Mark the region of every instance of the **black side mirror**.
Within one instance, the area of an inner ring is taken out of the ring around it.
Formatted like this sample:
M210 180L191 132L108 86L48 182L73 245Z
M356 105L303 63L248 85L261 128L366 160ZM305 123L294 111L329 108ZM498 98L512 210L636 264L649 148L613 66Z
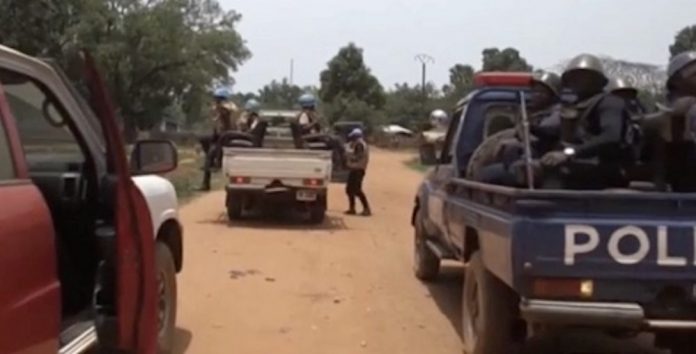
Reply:
M136 142L131 155L131 172L136 175L151 174L160 174L172 171L178 167L178 152L173 142L166 140L144 140Z

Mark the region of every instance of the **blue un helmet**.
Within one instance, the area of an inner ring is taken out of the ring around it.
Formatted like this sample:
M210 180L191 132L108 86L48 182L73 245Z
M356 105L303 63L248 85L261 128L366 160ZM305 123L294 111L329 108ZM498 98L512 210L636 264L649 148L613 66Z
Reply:
M247 101L245 105L245 110L249 112L258 114L260 109L260 103L255 99L251 99Z
M222 100L227 100L231 97L232 93L231 92L228 88L224 87L220 87L214 90L213 96L215 99Z
M354 128L348 135L349 140L350 139L354 139L361 138L363 137L363 133L362 129L358 128Z
M311 109L315 108L316 104L316 100L313 94L306 93L302 95L301 95L298 101L301 107L307 109Z

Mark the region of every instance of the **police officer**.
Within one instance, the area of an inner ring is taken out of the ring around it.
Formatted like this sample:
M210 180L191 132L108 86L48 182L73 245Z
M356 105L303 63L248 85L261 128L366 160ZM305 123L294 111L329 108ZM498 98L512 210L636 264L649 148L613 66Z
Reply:
M255 99L249 99L245 104L245 109L241 116L239 121L239 125L240 131L247 132L252 131L258 125L259 121L260 103Z
M669 100L673 101L681 97L692 96L696 96L696 51L689 51L677 55L672 58L668 67L668 78L667 85Z
M221 151L218 141L221 134L227 131L236 129L237 123L239 116L239 110L235 104L230 101L231 93L229 89L222 87L215 90L213 94L214 104L212 110L213 133L211 136L201 139L201 144L206 154L204 168L203 181L200 190L205 191L210 190L210 183L212 170L219 162Z
M487 138L473 155L467 173L466 177L488 183L512 186L516 186L522 184L513 168L518 167L523 161L524 148L522 131L509 129L497 133ZM560 121L558 104L561 85L561 79L557 74L548 72L534 74L532 80L528 106L533 155L547 152L557 145L559 137Z
M303 135L305 134L320 133L321 129L318 115L316 111L316 99L313 94L306 93L301 95L298 101L302 110L297 117L297 121Z
M657 137L655 146L657 150L654 159L658 168L656 172L658 185L665 182L673 191L682 192L696 192L696 51L682 53L673 57L668 66L667 95L669 107L663 107L661 113L655 120L658 124L657 126L647 118L643 125L647 133Z
M616 77L609 80L606 89L607 92L618 96L624 100L631 115L633 121L639 121L646 112L644 107L638 98L639 94L639 90L631 85L629 83L625 78Z
M613 94L603 92L608 80L604 73L601 61L595 55L581 54L571 60L561 78L563 86L569 88L576 96L576 102L569 107L564 108L561 114L561 141L563 147L547 153L541 159L542 165L555 170L565 164L562 184L565 188L576 189L601 189L611 187L626 187L628 181L626 177L626 167L635 162L635 133L631 124L631 118L624 100Z
M444 110L440 109L436 109L431 112L429 119L430 123L433 127L434 128L442 128L447 126L448 122L448 115Z
M346 163L349 170L348 178L346 186L346 193L348 197L349 204L349 208L346 212L347 215L356 215L355 202L356 197L360 200L363 210L361 215L366 216L371 216L371 210L366 196L363 190L362 185L369 160L369 149L367 144L363 138L363 131L359 128L355 128L348 134L349 146L347 150L347 159Z

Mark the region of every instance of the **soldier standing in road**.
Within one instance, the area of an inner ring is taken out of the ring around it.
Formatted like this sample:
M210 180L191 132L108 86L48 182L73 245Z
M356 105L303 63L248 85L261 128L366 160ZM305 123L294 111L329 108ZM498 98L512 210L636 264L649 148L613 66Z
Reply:
M359 198L363 208L362 216L371 216L371 210L366 196L363 190L362 185L369 159L369 149L367 144L363 138L363 133L360 128L356 128L348 134L349 144L347 151L347 166L349 170L348 180L346 186L346 191L349 203L349 208L346 215L356 215L355 202L355 197Z
M236 129L237 121L239 117L239 111L236 105L230 101L231 93L227 88L217 88L213 94L214 104L212 111L213 133L208 139L201 139L201 144L206 154L204 168L203 181L200 190L205 191L210 190L210 183L212 170L214 166L218 165L221 153L221 149L218 143L220 136L227 131Z

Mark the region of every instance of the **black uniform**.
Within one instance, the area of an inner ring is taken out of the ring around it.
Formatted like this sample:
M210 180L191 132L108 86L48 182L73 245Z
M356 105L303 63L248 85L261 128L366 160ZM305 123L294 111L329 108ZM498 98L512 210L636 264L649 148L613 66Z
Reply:
M482 182L507 186L522 187L524 183L520 177L520 171L524 171L524 148L523 137L518 134L517 139L502 146L496 162L482 168L479 176L475 177ZM534 113L529 117L530 121L534 123L530 127L530 134L532 158L538 158L547 152L558 147L560 138L560 127L561 123L560 110L560 105L554 105L548 109Z
M631 122L631 117L624 100L614 95L601 94L588 99L578 104L567 112L572 117L565 117L564 124L571 124L571 128L566 127L562 142L566 147L571 147L576 151L570 161L562 167L563 187L573 189L600 189L613 187L617 188L626 187L629 181L626 176L626 169L633 165L636 159L637 132Z

